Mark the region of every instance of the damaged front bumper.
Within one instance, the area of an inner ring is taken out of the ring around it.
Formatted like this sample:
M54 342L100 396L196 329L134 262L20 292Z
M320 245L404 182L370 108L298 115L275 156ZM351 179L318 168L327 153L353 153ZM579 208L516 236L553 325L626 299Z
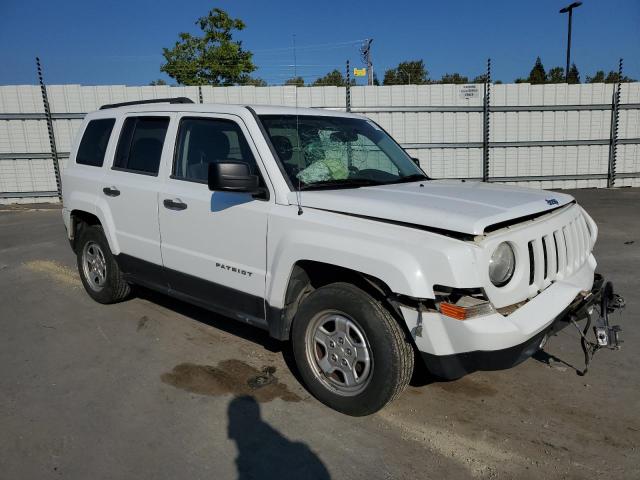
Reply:
M606 282L601 275L596 274L592 291L575 301L558 320L551 326L550 333L555 333L571 324L575 326L580 336L580 340L585 360L585 369L577 372L581 375L586 374L592 358L599 349L606 348L615 350L620 348L621 343L620 334L622 330L619 325L611 325L609 321L610 314L625 307L625 301L623 297L615 293L611 282ZM597 315L593 330L594 341L590 340L589 335L594 311ZM586 320L585 326L581 328L578 324L579 320Z
M621 342L619 335L621 330L619 326L609 325L609 314L624 306L624 299L613 292L612 284L596 273L591 291L580 293L566 309L544 328L517 345L491 350L478 350L442 355L421 351L421 355L428 370L435 375L448 379L454 379L479 370L497 370L510 368L529 358L537 351L543 347L549 337L568 326L573 325L577 328L585 358L586 367L582 374L586 373L588 365L595 352L601 348L618 349ZM593 329L594 341L589 340L591 323L593 316L597 316ZM577 324L582 321L587 322L583 328ZM428 329L423 333L428 336Z

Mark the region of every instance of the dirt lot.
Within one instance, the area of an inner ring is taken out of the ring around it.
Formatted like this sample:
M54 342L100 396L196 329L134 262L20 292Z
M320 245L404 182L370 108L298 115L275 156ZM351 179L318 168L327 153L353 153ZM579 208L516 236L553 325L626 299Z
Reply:
M596 250L600 271L612 279L629 304L622 319L626 344L620 352L599 352L587 377L578 376L573 366L581 367L582 357L575 331L565 330L548 342L544 354L508 371L475 373L453 383L419 382L385 410L368 418L352 418L330 411L310 396L296 379L287 346L269 339L265 333L147 291L122 304L102 307L84 293L75 269L75 258L66 241L59 210L4 209L0 214L0 478L36 478L95 479L106 478L201 479L254 478L549 478L640 478L640 329L637 325L640 260L640 189L611 190L585 190L573 192L599 223L600 235ZM247 384L267 367L275 367L275 382L256 390Z

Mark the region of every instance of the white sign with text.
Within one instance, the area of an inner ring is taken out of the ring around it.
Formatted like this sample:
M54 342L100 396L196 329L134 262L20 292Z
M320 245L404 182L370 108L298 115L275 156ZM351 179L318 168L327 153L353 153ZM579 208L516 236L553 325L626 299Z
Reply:
M478 84L470 84L468 85L463 85L460 90L459 95L461 99L465 99L480 98L480 90Z

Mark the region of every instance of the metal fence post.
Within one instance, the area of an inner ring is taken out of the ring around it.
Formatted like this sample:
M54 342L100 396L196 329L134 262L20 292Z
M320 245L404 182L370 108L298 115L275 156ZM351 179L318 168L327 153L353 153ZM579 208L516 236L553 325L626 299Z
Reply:
M202 86L200 85L198 85L199 101L200 105L201 104L203 103Z
M37 73L41 91L47 125L49 139L51 152L53 159L53 163L56 183L58 198L62 201L62 189L60 173L59 159L56 144L53 124L46 87L44 83L41 64L39 57L36 57Z
M489 181L489 147L490 125L490 98L491 76L491 60L490 57L487 61L487 70L485 78L484 87L483 116L483 158L482 179L483 183Z
M623 60L621 57L619 61L618 80L615 86L612 101L612 108L610 128L609 156L608 163L607 188L615 187L616 172L617 150L619 130L619 109L621 90L623 66Z
M351 102L350 81L350 64L349 60L347 60L346 65L346 111L349 112L351 111Z

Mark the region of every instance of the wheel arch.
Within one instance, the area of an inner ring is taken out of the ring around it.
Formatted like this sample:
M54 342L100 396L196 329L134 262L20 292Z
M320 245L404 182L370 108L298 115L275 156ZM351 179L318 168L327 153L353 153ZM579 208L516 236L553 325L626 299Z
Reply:
M409 334L406 324L399 310L395 308L391 300L394 295L391 289L384 281L363 272L337 265L314 260L299 260L292 265L285 293L283 307L269 307L268 318L270 335L281 340L286 340L290 338L291 329L297 309L306 296L316 289L328 284L338 282L350 283L359 288L381 303L386 307L405 331Z
M88 208L76 208L71 211L71 227L69 230L69 239L73 242L71 235L75 236L77 232L74 217L80 220L80 224L84 222L90 225L99 225L102 227L110 249L115 256L120 253L119 245L115 233L115 223L108 207L104 202L99 201L90 212Z
M85 225L91 226L96 225L102 225L100 219L94 214L82 209L75 209L70 212L70 219L71 221L68 233L72 249L76 252L76 241L79 236L80 230Z

